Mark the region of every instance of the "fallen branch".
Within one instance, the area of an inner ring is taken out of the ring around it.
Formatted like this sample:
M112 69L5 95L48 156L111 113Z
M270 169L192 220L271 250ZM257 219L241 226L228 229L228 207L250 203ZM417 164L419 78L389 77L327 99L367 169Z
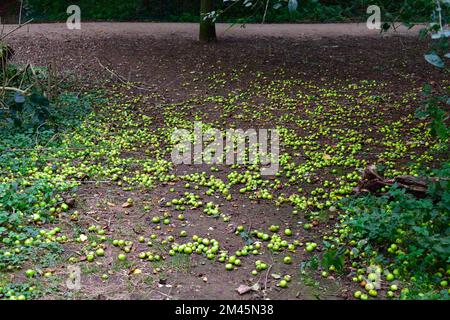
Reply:
M400 188L405 189L409 193L413 194L418 197L425 197L430 183L436 182L440 180L449 180L444 178L424 177L419 177L408 175L403 175L395 177L391 179L387 179L378 173L375 165L370 165L364 170L362 179L354 189L353 191L358 194L361 193L380 193L380 190L385 187L390 187L396 184Z
M266 295L267 287L268 277L272 268L273 265L271 264L268 269L266 274L264 286L264 295Z
M32 22L34 20L32 19L28 20L28 21L24 23L19 25L15 28L5 34L1 36L0 37L0 41L1 41L11 34L18 30L24 26Z
M108 72L113 76L117 78L120 82L128 86L139 90L148 91L153 91L147 88L134 85L124 77L120 75L114 71L110 69L101 63L98 57L96 57L96 59L100 66Z
M7 91L11 91L19 93L23 95L26 95L28 90L31 88L25 89L27 90L22 90L18 88L12 87L0 87L1 90Z

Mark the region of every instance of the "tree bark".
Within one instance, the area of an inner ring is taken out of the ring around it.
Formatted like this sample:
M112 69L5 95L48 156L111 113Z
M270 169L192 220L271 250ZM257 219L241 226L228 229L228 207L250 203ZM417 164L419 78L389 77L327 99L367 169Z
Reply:
M202 42L207 42L216 41L216 36L215 23L210 19L204 19L205 15L210 12L214 10L214 0L201 0L200 15L200 29L199 40Z

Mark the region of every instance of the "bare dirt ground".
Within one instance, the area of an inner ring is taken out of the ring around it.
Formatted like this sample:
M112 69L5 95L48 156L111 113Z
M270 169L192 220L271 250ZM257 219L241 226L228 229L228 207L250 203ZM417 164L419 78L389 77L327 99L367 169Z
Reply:
M395 32L381 34L376 30L368 30L365 24L298 24L248 25L244 28L236 26L230 29L228 24L217 24L219 42L206 45L197 42L198 25L189 23L82 23L82 30L68 30L65 24L34 24L23 27L6 39L16 49L16 61L32 63L36 65L50 65L63 72L68 70L85 83L119 76L126 80L140 82L151 88L157 88L158 94L175 101L187 94L205 93L205 88L200 84L194 88L188 88L180 85L193 77L206 78L213 72L220 70L227 72L245 65L249 74L255 70L268 71L283 67L293 74L320 81L337 77L365 79L373 75L382 80L396 81L402 86L421 79L423 73L435 71L422 60L425 44L417 40L418 28L407 30L401 27ZM15 27L6 24L5 33ZM405 73L410 73L414 78L404 78ZM424 68L425 72L416 72ZM241 80L245 82L245 74Z
M199 26L195 23L131 23L127 22L121 23L93 22L82 23L82 30L69 30L65 24L58 23L44 24L32 24L24 27L14 35L21 36L26 35L30 37L37 36L41 36L46 38L59 39L69 37L82 37L86 38L93 37L124 36L150 36L156 39L165 39L169 37L193 39L197 39ZM228 24L220 23L216 27L218 37L222 39L233 38L243 38L248 39L252 37L280 37L292 39L308 38L339 37L343 36L358 37L377 36L380 32L377 30L372 30L368 29L365 23L315 24L254 24L238 25L232 26ZM416 36L419 26L409 30L401 25L394 34L394 30L384 35L389 36L395 34L405 36ZM5 27L5 31L11 30L15 26L11 25Z
M388 83L391 90L389 100L379 108L387 117L398 118L411 112L411 108L389 110L390 103L405 92L418 89L424 82L424 75L438 79L438 74L422 59L426 44L417 40L417 30L403 30L383 36L376 31L368 30L364 24L288 25L248 25L244 28L235 27L227 31L228 25L218 24L218 42L206 45L195 41L198 28L196 24L136 23L84 23L81 31L68 31L63 24L28 25L7 39L16 51L15 61L23 63L31 62L35 65L49 65L60 71L76 76L77 83L84 89L107 88L124 81L138 82L145 90L133 88L121 89L121 93L130 99L136 95L147 96L134 112L146 112L157 120L161 115L160 104L185 101L190 98L223 95L231 96L240 89L247 89L250 82L259 72L264 74L263 82L280 79L302 80L319 85L340 86L342 82L348 85L366 80L373 80L377 83ZM250 257L249 262L235 272L226 272L222 265L211 265L201 257L194 257L187 261L176 261L164 265L167 281L155 273L139 280L128 279L125 271L113 272L108 282L101 281L98 273L114 267L114 255L108 253L101 265L86 265L83 291L72 297L64 292L55 296L59 298L142 299L191 298L260 299L266 297L274 299L339 299L351 297L352 284L347 275L311 281L315 285L306 285L304 279L296 278L288 290L280 290L271 276L263 275L249 280L249 273L257 257ZM84 185L80 190L76 208L81 214L80 219L87 227L94 219L127 238L131 229L136 237L149 223L139 206L124 210L119 205L131 197L138 203L147 201L153 203L170 196L167 185L160 186L148 194L122 191L120 187ZM267 204L239 198L232 206L221 200L221 206L234 217L234 227L240 223L256 229L277 223L283 226L293 225L294 234L302 238L303 231L289 214L291 208L285 207L275 210ZM242 239L236 240L232 225L230 230L220 221L201 216L191 219L183 226L189 229L189 234L210 234L233 251L243 246ZM227 121L220 106L187 104L183 106L194 112L203 112L205 118L213 122ZM259 291L240 297L235 290L238 284L256 282L269 287L269 293L263 296ZM264 256L273 260L274 268L271 273L299 275L297 269L277 262L281 257ZM211 86L211 75L222 74L224 79L239 72L238 80L220 82L222 78L214 78L215 85ZM242 118L231 119L243 127L253 124L251 114ZM273 109L273 115L281 116L290 112L281 106ZM298 252L292 255L297 263L306 259L304 252ZM322 233L313 231L306 239L319 239ZM256 105L263 96L255 96L250 100ZM149 215L157 215L160 209L156 205ZM183 187L176 187L176 195L184 192ZM332 224L328 222L320 226L329 229ZM375 85L372 94L380 90ZM115 204L114 209L105 203Z

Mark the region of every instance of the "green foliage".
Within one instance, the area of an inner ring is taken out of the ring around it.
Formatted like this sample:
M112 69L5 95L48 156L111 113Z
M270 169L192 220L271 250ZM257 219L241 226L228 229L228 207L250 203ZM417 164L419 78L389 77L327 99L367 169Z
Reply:
M49 214L49 210L52 205L58 203L54 197L57 192L65 188L57 188L52 184L46 181L38 181L28 187L25 181L14 181L10 183L4 183L0 185L0 235L3 246L0 250L0 270L7 268L18 267L39 249L47 249L53 251L58 251L59 247L57 244L43 242L39 240L35 241L35 246L22 246L23 242L27 239L36 237L39 233L39 229L29 224L33 219L34 214L38 214L43 222L49 222L54 220L54 217Z
M26 2L27 14L37 20L58 21L62 21L67 19L68 15L66 12L68 6L75 4L81 7L83 19L92 20L132 20L142 18L141 1L137 0L124 1L118 0L101 0L97 1L85 0L81 0L74 3L73 1L65 0L27 0Z
M383 15L383 21L396 20L421 22L428 21L434 9L434 4L428 0L410 0L400 1L378 0L342 0L338 1L302 0L295 1L283 0L270 0L266 11L266 0L260 0L249 1L242 0L237 2L231 1L216 1L216 12L223 11L218 20L222 22L241 23L261 22L266 12L265 21L270 23L306 21L344 21L351 20L364 21L367 17L366 8L371 5L380 5ZM75 3L80 6L83 20L113 20L117 21L132 20L147 20L193 22L199 22L199 9L200 1L184 0L170 0L162 2L158 0L132 0L128 1L112 0L80 0ZM74 2L67 0L26 0L27 14L37 20L60 21L67 19L66 8Z
M34 286L31 285L27 283L15 284L17 283L10 283L2 287L0 284L0 299L10 299L14 296L16 300L18 296L22 296L26 299L28 300L34 298L38 297L37 296Z
M62 203L61 193L71 189L71 183L62 183L56 184L43 179L32 181L25 179L8 179L8 175L26 176L29 171L40 167L45 164L45 160L34 157L32 150L37 146L44 144L49 148L58 146L59 139L55 138L56 133L73 127L81 118L81 114L87 111L87 102L78 101L74 103L77 98L73 95L66 94L60 96L54 104L60 106L49 112L54 122L42 124L40 133L36 133L34 128L21 125L17 126L13 123L4 123L0 128L0 171L5 174L0 181L0 270L7 268L12 271L14 267L19 267L32 256L43 250L48 250L52 252L59 252L60 246L55 242L41 241L37 221L41 224L52 223L55 219L52 209ZM31 100L30 104L37 104L36 108L42 107L38 99L42 99L38 96ZM33 245L24 245L26 240L31 238L35 240ZM44 103L50 109L50 103L46 99Z
M22 69L14 65L6 64L3 81L14 89L2 91L0 118L0 272L17 271L33 258L38 257L46 258L60 256L64 239L58 235L61 230L55 229L49 231L42 228L56 222L58 215L62 210L63 199L61 195L65 192L72 191L74 184L70 182L57 182L42 178L32 179L25 178L32 172L40 170L47 164L45 156L38 156L41 145L49 150L61 146L60 135L79 124L89 110L90 100L89 95L81 99L76 95L69 92L58 94L59 87L42 87L39 83L48 83L46 69L35 68L31 71L28 67ZM0 298L26 299L35 297L37 293L26 283L19 284L15 283L0 288ZM45 265L45 260L34 265ZM55 171L58 167L54 165L51 170Z
M0 111L0 119L3 119L17 127L23 127L36 128L44 124L50 118L50 104L47 98L37 92L33 92L30 96L26 97L18 93L17 93L6 102L6 105L10 107Z
M441 169L435 172L438 179L431 181L427 196L421 199L417 198L394 185L387 195L381 196L368 195L363 197L355 197L344 200L344 209L349 213L347 224L350 229L349 233L354 240L367 239L369 243L381 249L391 246L394 261L408 271L416 273L432 272L441 267L445 268L450 261L450 182L448 178L450 174L450 163L446 162Z
M321 260L320 263L323 268L327 270L332 266L335 267L335 268L337 272L341 272L343 270L345 262L345 254L344 256L345 249L344 247L338 248L340 249L332 248L328 247L324 254L323 255ZM325 240L323 245L327 246L327 242Z
M418 117L423 119L429 117L431 120L430 127L431 125L431 132L434 137L437 137L445 141L450 137L450 129L447 125L446 122L448 118L443 108L446 106L450 105L450 95L432 95L432 88L429 84L423 87L423 93L426 99L424 100L422 108L417 109L416 114Z

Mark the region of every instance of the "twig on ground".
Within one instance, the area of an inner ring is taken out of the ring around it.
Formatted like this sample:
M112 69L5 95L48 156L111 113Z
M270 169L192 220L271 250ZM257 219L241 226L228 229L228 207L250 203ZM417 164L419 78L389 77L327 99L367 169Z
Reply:
M266 274L264 286L264 295L266 294L267 288L268 277L273 265L274 264L271 264L268 269Z
M158 290L154 289L153 289L149 292L153 292L154 291L168 298L169 299L173 299L173 297Z
M1 87L2 90L7 91L13 91L19 93L23 95L26 95L27 91L32 87L27 88L26 90L22 90L18 88L12 87Z
M1 41L11 34L18 30L24 26L32 22L34 20L32 19L28 20L28 21L24 23L19 25L15 28L5 34L1 36L0 37L0 41Z
M139 90L148 91L152 92L153 90L143 87L134 85L124 77L120 75L116 72L110 69L109 68L102 64L98 57L96 57L96 59L101 67L107 71L112 75L117 78L120 82L128 86Z
M89 219L93 221L97 224L100 224L100 222L93 218L87 215L85 215L82 217Z

